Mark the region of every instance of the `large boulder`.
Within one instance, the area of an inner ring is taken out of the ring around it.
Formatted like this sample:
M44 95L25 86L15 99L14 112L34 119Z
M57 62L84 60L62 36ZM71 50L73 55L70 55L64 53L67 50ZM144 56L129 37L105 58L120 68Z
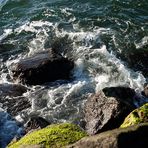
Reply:
M125 119L123 123L120 127L124 128L125 127L131 126L136 124L148 122L148 103L145 104L139 108L137 109L136 109L129 114Z
M20 60L19 62L11 65L10 68L10 75L12 76L13 80L18 82L32 85L43 84L43 83L48 82L54 81L60 79L69 79L70 77L70 72L74 66L74 63L66 58L65 58L59 54L58 54L51 49L48 50L44 51L43 51L25 59Z
M66 147L69 148L147 148L148 146L148 123L144 123L146 124L141 124L134 126L133 126L126 128L122 128L116 129L98 134L98 135L82 138L81 140L74 144Z
M108 130L119 127L125 118L135 107L132 101L133 101L133 97L135 96L135 92L133 89L124 87L111 87L109 88L105 88L101 91L97 93L90 96L86 102L84 109L85 120L86 122L86 127L85 127L88 134L93 135L103 131Z
M78 127L76 125L68 123L64 123L62 124L57 124L51 125L47 127L37 131L35 131L27 135L22 138L17 142L12 144L9 146L7 147L12 148L29 147L34 147L38 145L38 147L63 147L66 145L71 144L79 140L85 136L87 136L87 134Z
M25 97L21 95L26 92L27 92L27 88L24 86L17 84L11 84L3 83L5 84L0 84L0 101L1 107L5 109L9 113L14 116L18 114L19 114L19 112L27 108L31 107L30 101Z

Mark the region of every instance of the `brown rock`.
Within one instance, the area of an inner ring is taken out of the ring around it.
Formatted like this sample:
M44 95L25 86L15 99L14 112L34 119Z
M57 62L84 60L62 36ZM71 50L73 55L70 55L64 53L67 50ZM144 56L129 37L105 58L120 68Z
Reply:
M34 55L34 56L26 58L21 60L17 63L10 66L11 75L13 79L13 80L18 82L32 85L41 84L48 82L54 81L60 79L69 79L70 77L70 72L72 69L74 65L74 63L66 58L62 57L61 55L56 53L51 49L45 51L43 51Z
M104 132L94 136L86 137L82 139L76 143L72 145L66 147L69 148L147 148L148 146L148 123L144 123L146 124L141 124L134 126L129 127L127 128L119 129L115 129L110 131Z
M133 90L129 88L119 87L112 87L110 88L106 88L96 94L94 94L88 98L87 102L86 102L84 110L86 125L86 132L87 130L88 134L93 135L103 131L108 130L119 127L123 121L126 116L134 109L134 105L131 103L130 105L130 98L132 101L132 97L134 97L134 93L135 94ZM122 95L123 93L123 97Z
M145 84L144 89L144 93L147 98L148 96L148 84Z

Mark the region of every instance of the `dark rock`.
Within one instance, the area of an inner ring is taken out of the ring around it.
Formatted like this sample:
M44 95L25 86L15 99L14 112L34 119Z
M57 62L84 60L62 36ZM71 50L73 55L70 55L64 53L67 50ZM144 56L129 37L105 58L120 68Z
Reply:
M131 101L135 94L134 90L130 89L131 88L119 87L112 87L110 88L105 88L101 91L96 94L94 94L88 98L87 102L86 102L84 110L86 125L86 132L87 130L88 134L93 135L103 131L108 130L119 127L124 120L125 118L135 107L132 101Z
M25 126L25 132L28 133L32 131L32 130L41 129L49 125L50 123L41 117L31 117L28 121Z
M135 90L127 87L117 86L119 87L107 87L102 90L104 92L105 96L109 97L113 97L118 99L123 102L129 105L134 106L134 98L136 97L136 93Z
M28 99L22 96L21 95L27 91L27 88L25 86L14 84L0 84L0 102L2 106L1 107L5 109L10 114L14 116L18 114L21 111L30 107L31 105Z
M69 148L147 148L148 146L148 123L144 123L146 124L141 124L134 126L133 126L126 128L115 129L110 131L104 132L94 136L86 137L82 139L76 143L72 145L66 147Z
M61 55L56 53L51 49L49 49L49 50L38 53L31 57L29 57L25 59L20 60L19 62L10 66L11 75L14 81L15 81L27 84L34 85L38 84L42 84L46 82L51 82L60 79L69 79L70 77L70 72L72 69L74 65L74 63L66 58L62 57Z
M14 97L19 96L20 96L27 91L27 88L24 86L17 84L11 84L3 83L5 84L0 84L0 95L1 97L8 96Z
M17 115L22 111L26 109L31 107L31 104L29 100L27 99L29 98L23 97L15 97L11 98L8 98L0 99L0 103L2 103L2 107L6 110L7 110L7 112L13 116L16 116Z
M139 50L135 49L136 50L131 50L131 51L129 50L125 55L125 59L127 62L130 68L131 68L137 71L142 71L142 72L145 77L148 77L148 50L140 49Z

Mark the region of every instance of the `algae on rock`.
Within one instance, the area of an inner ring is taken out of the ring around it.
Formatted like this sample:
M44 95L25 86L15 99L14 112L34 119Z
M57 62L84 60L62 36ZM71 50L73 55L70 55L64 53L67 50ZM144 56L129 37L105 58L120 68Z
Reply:
M69 123L63 123L61 124L54 124L40 130L36 131L33 132L27 135L22 138L17 142L9 145L8 147L11 148L17 148L21 147L26 146L40 145L46 148L53 147L51 148L61 147L66 145L71 144L79 140L85 136L87 136L88 135L77 126L73 124Z
M145 104L139 108L138 108L133 111L126 117L124 121L120 127L122 128L134 125L136 124L148 122L148 103Z

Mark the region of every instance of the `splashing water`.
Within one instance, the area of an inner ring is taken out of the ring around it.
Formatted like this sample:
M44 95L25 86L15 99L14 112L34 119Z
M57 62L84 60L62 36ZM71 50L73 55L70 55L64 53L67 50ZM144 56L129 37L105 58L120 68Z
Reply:
M25 1L15 0L1 0L0 3L0 60L0 83L13 83L9 76L9 72L8 68L11 63L16 62L20 59L24 58L33 54L51 47L56 46L58 50L63 56L72 58L75 62L75 66L72 72L73 81L66 81L60 80L40 86L29 86L30 90L23 95L29 99L31 103L31 108L18 113L17 120L27 120L27 118L33 114L39 115L52 122L56 122L71 121L79 124L83 118L83 106L89 94L94 93L106 87L122 85L134 88L138 93L143 89L143 85L146 81L146 79L141 72L129 68L126 61L120 59L122 58L124 52L128 52L134 45L136 50L140 50L147 47L148 43L147 24L147 15L148 5L146 0L138 1L139 0L123 1L120 0L116 1L111 0L105 1L86 0L85 2L78 0L49 0L51 1L41 0L36 1L32 0ZM1 48L5 47L4 50Z

